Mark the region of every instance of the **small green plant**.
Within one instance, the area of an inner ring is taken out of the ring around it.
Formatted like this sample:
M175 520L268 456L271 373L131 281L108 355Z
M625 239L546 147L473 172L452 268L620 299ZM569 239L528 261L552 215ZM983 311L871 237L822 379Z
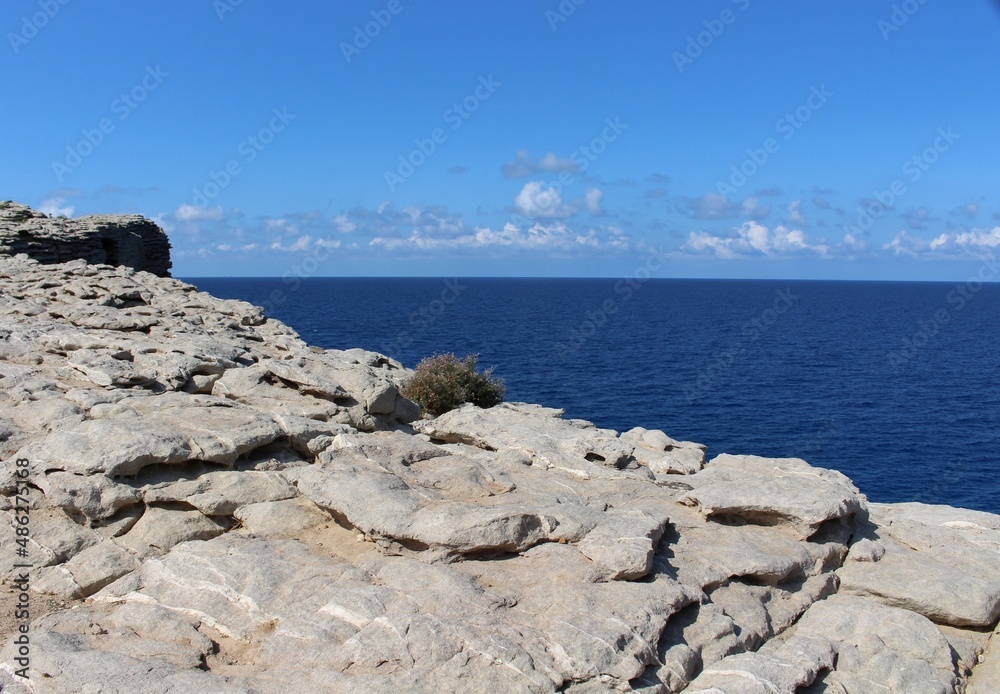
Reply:
M403 386L402 394L417 403L426 412L436 416L449 411L465 403L471 403L484 408L493 407L504 400L505 388L502 379L493 375L493 368L488 369L483 372L478 371L478 355L469 355L460 360L452 352L426 358L419 363L413 375Z

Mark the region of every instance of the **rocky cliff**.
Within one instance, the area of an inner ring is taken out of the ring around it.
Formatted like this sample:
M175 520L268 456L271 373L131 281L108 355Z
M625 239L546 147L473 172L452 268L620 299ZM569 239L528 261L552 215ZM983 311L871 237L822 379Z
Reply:
M54 218L12 201L0 202L0 255L25 254L43 264L59 263L80 259L90 263L129 267L163 277L168 276L171 265L169 240L164 232L153 222L137 215L108 215L90 216L76 219Z
M618 434L537 405L510 403L486 410L469 406L429 419L397 391L409 370L385 356L362 350L322 350L246 303L216 299L184 283L144 272L77 261L49 266L22 255L0 259L0 508L5 520L0 572L11 592L0 607L11 616L17 602L30 602L30 620L4 621L6 645L0 653L0 684L5 692L727 692L1000 692L1000 516L940 506L870 504L844 475L797 460L723 454L706 463L704 447L641 428ZM29 653L23 652L22 624L30 636Z

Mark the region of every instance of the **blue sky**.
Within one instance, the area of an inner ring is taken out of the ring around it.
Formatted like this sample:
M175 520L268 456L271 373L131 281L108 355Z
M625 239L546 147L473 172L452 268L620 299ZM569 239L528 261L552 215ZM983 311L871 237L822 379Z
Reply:
M515 0L499 3L385 1L268 3L234 0L139 3L122 0L11 0L0 7L4 151L0 195L57 214L136 212L157 219L172 237L176 276L245 275L624 276L659 256L662 277L843 278L962 280L976 273L1000 245L1000 96L994 78L1000 71L1000 6L988 0L847 0L841 3L765 2L758 0L612 3L593 0Z

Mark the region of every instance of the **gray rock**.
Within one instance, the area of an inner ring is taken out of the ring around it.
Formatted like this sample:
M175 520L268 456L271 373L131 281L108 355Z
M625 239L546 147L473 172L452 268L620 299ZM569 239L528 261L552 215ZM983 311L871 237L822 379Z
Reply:
M124 575L139 568L140 562L136 557L111 540L106 540L81 552L64 564L40 570L33 586L38 592L53 594L62 598L78 598L87 597Z
M636 509L637 510L609 511L599 524L579 542L578 549L607 572L609 580L635 580L646 576L653 567L654 550L663 534L668 519L665 514Z
M245 505L237 509L234 514L235 518L240 521L242 528L255 535L269 539L295 537L308 530L331 522L331 517L322 511L314 504L306 499L296 498L279 501L264 502Z
M143 558L165 553L177 544L190 540L206 540L222 534L230 526L223 521L208 517L197 511L173 507L149 506L135 525L126 533L116 540L119 545L128 549L136 555Z
M771 459L752 456L735 456L724 454L712 460L705 469L696 476L695 488L680 499L681 503L696 507L708 518L736 518L755 525L779 525L807 539L824 522L853 516L864 508L864 501L850 480L839 472L812 467L800 459Z
M115 358L107 354L102 354L94 350L77 350L70 354L67 361L97 385L102 386L127 387L149 383L154 380L152 377L135 371L130 361Z
M92 520L102 520L112 516L124 507L141 502L137 493L129 486L117 483L102 474L82 475L65 472L52 472L36 478L36 482L45 494L50 504L84 516Z
M653 472L659 474L693 474L701 469L705 462L706 447L701 444L677 441L658 430L648 430L640 427L636 427L620 435L620 439L625 443L634 446L633 455L639 463L646 466Z
M941 693L954 692L957 682L950 646L939 630L925 617L909 611L886 606L870 599L841 595L836 595L813 605L795 626L794 636L801 638L826 639L837 652L835 671L827 680L828 686L839 685L846 691L887 691L900 694Z
M414 427L433 438L447 442L463 443L489 450L513 449L521 451L531 459L532 464L547 469L556 469L583 479L613 476L607 469L620 469L635 465L631 447L620 441L613 431L599 429L588 423L561 419L561 411L510 403L504 403L488 410L468 404L432 420L418 422Z
M137 215L101 215L72 219L54 219L15 202L7 202L0 210L0 254L9 255L26 254L42 263L59 263L82 258L91 263L127 266L167 277L171 264L169 253L170 243L165 233L153 222Z
M848 562L839 573L844 591L878 598L887 604L915 611L937 622L958 626L992 627L1000 617L1000 518L991 514L924 504L872 505L870 513L878 527L874 538L868 538L852 546Z
M819 672L833 668L836 656L832 644L824 639L796 637L782 643L775 648L752 653L732 655L709 667L691 683L685 691L694 693L698 692L734 694L770 694L776 692L793 694L814 681Z
M260 364L271 374L279 379L293 383L298 391L324 399L332 400L348 398L348 393L337 383L322 375L304 368L308 363L303 357L296 360L278 360L272 359L264 361Z
M239 456L269 443L282 434L278 424L269 416L248 408L234 407L223 401L205 406L177 407L165 412L138 417L118 417L85 422L67 431L54 432L38 443L30 445L18 453L45 470L62 470L78 474L103 473L108 476L134 475L147 465L183 463L192 460L201 460L231 465Z
M261 471L220 471L208 473L192 480L163 485L155 485L142 490L143 499L148 504L172 502L182 502L209 516L231 516L239 508L246 505L292 498L299 493L280 473Z
M99 543L103 538L92 529L83 526L75 522L60 510L53 509L47 512L43 510L32 514L31 533L32 539L45 549L51 552L56 562L64 562L82 551Z
M794 578L804 578L838 566L847 549L839 543L804 542L777 527L741 526L730 526L687 519L679 512L674 516L678 534L674 544L671 564L677 571L679 580L704 587L720 585L732 578L749 578L768 583L778 583Z

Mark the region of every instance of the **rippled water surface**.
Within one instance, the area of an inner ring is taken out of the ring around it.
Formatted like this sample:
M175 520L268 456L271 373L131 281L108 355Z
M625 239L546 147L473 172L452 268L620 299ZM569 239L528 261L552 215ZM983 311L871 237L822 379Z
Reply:
M212 279L190 280L205 291L266 306L269 314L293 326L307 341L328 348L362 347L390 354L410 367L433 352L475 353L507 381L508 398L564 408L568 415L621 431L636 426L662 429L673 437L706 443L710 455L726 452L798 457L845 472L873 501L927 501L1000 512L1000 285L913 283L652 280L631 285L621 280L529 279L309 279L294 283L277 279Z

